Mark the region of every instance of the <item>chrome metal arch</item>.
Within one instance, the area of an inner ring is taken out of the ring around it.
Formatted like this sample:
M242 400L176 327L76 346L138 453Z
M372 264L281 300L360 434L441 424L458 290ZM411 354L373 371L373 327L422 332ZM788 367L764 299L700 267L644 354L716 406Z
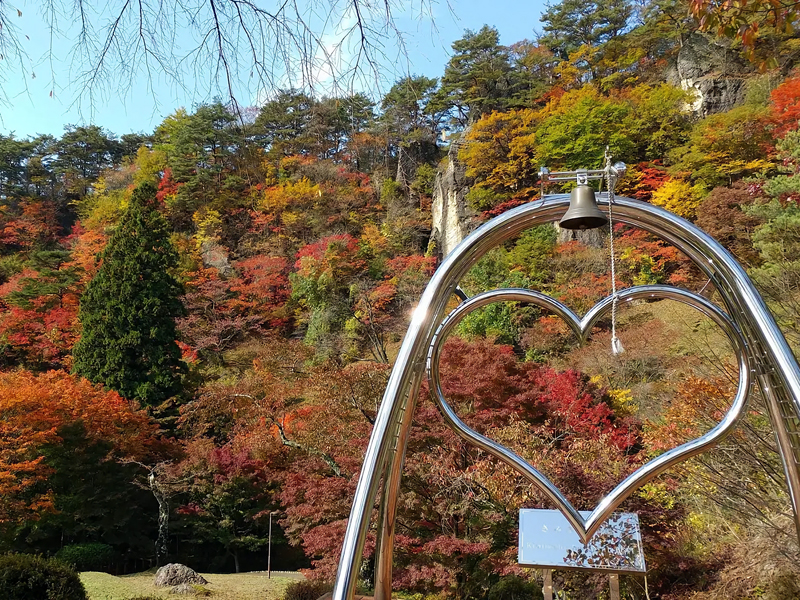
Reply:
M382 481L376 566L375 599L387 600L391 597L392 558L398 494L408 435L430 349L443 320L445 308L462 277L489 250L533 226L558 220L568 208L569 196L561 194L515 208L487 222L463 240L443 262L434 274L415 311L389 380L365 456L343 544L332 600L352 600L373 508ZM687 221L658 207L618 195L614 203L614 220L649 231L683 252L709 277L720 295L725 309L744 340L744 352L766 401L782 460L799 535L800 531L800 369L784 337L763 300L741 266L718 242ZM608 206L608 198L604 194L598 199L601 206Z

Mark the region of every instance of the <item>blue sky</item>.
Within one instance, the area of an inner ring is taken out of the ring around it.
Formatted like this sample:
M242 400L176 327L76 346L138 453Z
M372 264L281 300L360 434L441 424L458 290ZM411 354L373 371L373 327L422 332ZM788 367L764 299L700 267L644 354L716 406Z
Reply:
M13 133L19 138L47 133L58 136L62 133L65 125L94 123L118 135L130 132L150 132L168 115L181 106L188 107L210 100L221 93L202 75L195 77L187 71L183 88L157 70L149 78L141 72L134 77L129 87L112 80L103 87L91 102L71 83L83 65L70 52L75 29L70 29L52 41L56 57L52 64L42 58L50 42L50 34L39 12L39 0L18 0L22 16L18 16L16 6L10 18L19 31L17 36L29 58L23 70L18 61L8 60L8 54L0 72L5 100L0 106L0 134ZM497 27L503 45L532 37L541 30L540 17L545 3L540 0L525 3L511 0L482 1L478 0L435 0L425 15L420 15L420 0L402 1L402 10L395 10L395 22L405 37L406 55L402 55L392 43L386 44L378 81L368 73L354 83L358 91L364 91L377 98L397 79L407 74L440 77L450 55L451 43L462 36L466 29L476 30L485 24ZM238 73L235 95L242 106L257 104L270 94L270 89L248 87L248 72ZM324 69L314 75L323 83L317 88L324 92L330 76ZM175 42L188 47L193 43L188 37ZM59 15L62 27L71 20L69 15ZM327 38L333 39L337 31L329 26ZM273 3L261 1L267 7Z

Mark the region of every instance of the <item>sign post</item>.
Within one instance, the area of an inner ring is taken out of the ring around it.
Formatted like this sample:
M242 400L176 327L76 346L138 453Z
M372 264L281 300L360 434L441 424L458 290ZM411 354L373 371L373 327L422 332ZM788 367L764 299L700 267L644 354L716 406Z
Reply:
M552 569L543 569L544 576L543 593L544 600L553 600Z
M612 574L609 576L610 584L610 600L620 600L619 574Z

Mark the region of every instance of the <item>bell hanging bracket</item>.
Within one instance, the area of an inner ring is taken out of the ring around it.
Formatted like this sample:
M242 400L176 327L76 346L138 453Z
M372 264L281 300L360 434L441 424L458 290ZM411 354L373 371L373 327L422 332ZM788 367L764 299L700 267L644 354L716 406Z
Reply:
M546 183L575 181L577 184L570 194L570 201L568 209L559 222L561 228L571 230L582 230L598 228L607 224L609 219L598 208L595 191L587 184L591 180L607 180L607 185L611 190L615 186L617 179L623 175L627 168L623 162L618 162L608 168L595 170L582 169L571 171L550 172L546 167L542 167L539 172L542 189L542 198L544 198L544 187Z

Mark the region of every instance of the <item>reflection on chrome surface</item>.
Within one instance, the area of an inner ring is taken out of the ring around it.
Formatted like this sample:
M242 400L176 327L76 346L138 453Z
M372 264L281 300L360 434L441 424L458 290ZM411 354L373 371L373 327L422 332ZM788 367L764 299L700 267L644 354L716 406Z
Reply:
M612 572L646 572L645 562L641 539L638 516L632 513L613 513L585 545L559 510L523 509L520 512L518 561L523 567L561 569L565 568L601 570ZM584 519L590 515L589 511L580 511Z

